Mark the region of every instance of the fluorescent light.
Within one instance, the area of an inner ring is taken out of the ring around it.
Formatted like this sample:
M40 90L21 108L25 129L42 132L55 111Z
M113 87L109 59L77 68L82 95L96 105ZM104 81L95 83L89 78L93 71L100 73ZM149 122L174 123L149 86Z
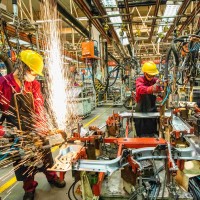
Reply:
M122 24L122 20L121 16L116 16L116 17L112 15L120 15L120 14L119 10L115 10L117 11L107 11L107 14L111 16L109 17L110 21L114 24ZM128 40L126 32L124 32L123 36L120 36L120 33L121 29L120 29L116 27L114 28L122 44L122 45L126 45L129 44L129 40ZM102 0L102 2L106 8L107 7L115 6L117 7L116 1L114 0Z
M122 38L124 39L120 42L122 42L122 45L128 45L129 43L129 41L127 37L126 38Z
M116 15L120 14L119 11L107 11L107 14L110 15Z
M54 22L58 21L58 22L63 20L59 19L55 19L55 20L50 19L48 20L36 20L35 24L36 23L37 24L50 22L56 21Z
M115 17L111 17L109 18L112 23L122 23L122 21L121 16L117 16ZM107 14L110 15L116 15L120 14L119 11L108 11Z
M30 43L19 39L19 44L21 45L28 46L32 45ZM18 43L17 39L13 38L11 39L9 39L9 41L14 43Z
M116 0L102 0L103 5L106 7L117 7Z
M122 23L122 20L120 16L116 17L110 17L110 21L113 23Z
M135 37L135 39L134 37L135 41L144 40L148 40L150 38L148 37Z
M163 17L168 17L166 18L162 18L161 23L160 21L160 26L158 28L158 34L163 32L163 23L165 23L172 22L174 19L174 17L169 17L172 16L176 16L177 13L181 4L176 5L172 4L169 4L169 1L168 4L166 6ZM158 40L158 44L161 40L161 39L160 37Z
M162 38L158 38L157 44L158 43L160 43L161 39Z
M89 19L86 17L79 17L75 19L78 19L76 20L85 21Z
M115 29L116 32L122 44L122 45L126 45L129 44L129 43L126 32L125 31L123 36L120 36L120 33L121 29Z
M176 15L180 6L181 5L167 5L165 9L165 11L163 17L167 17L174 16ZM170 18L163 18L162 21L172 22L174 19L174 17Z

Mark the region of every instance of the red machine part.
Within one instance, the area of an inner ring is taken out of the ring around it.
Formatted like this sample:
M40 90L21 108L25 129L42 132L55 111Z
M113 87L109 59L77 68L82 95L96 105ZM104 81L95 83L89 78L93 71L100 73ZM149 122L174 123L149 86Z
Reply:
M118 145L118 151L117 156L121 156L123 148L136 148L155 147L158 145L165 145L168 143L162 138L158 138L160 139L154 138L104 138L103 141L105 143L114 143ZM95 185L94 184L92 189L94 195L99 196L101 192L101 188L105 175L105 173L101 172L98 175L98 181ZM138 173L138 169L139 167L138 163L134 162L134 159L130 156L128 156L127 159L134 173ZM71 138L71 140L91 141L92 143L95 139L99 138L99 135L92 135L92 136L81 138L80 137L76 138ZM87 158L86 152L85 148L83 148L76 157L77 158L74 158L73 162L75 162L79 159L83 158ZM174 165L177 165L180 170L184 170L184 160L176 160ZM168 154L168 167L171 168L173 167L173 163ZM172 175L175 176L177 172L175 169L173 172L172 170ZM64 178L64 176L62 173L61 176L62 174Z
M119 124L121 120L121 116L120 118L119 114L115 113L114 112L111 116L110 115L106 121L107 129L109 137L110 136L114 136L118 135L119 131Z
M95 50L94 41L89 41L85 42L82 42L82 58L89 58L98 59L97 55L96 57L95 54Z
M77 153L76 157L73 158L72 163L78 162L76 161L79 159L87 159L86 148L84 147L78 152L80 153Z
M119 122L121 118L120 118L119 114L115 113L113 113L113 115L108 117L108 119L106 121L106 125L109 126L114 126Z
M59 178L62 182L64 180L66 172L60 172L59 174Z
M92 190L94 195L96 196L100 196L101 191L101 187L105 176L105 173L104 172L100 172L98 175L98 182L97 183L93 185Z
M166 143L166 141L162 138L116 138L112 137L114 138L104 138L103 141L105 143L114 143L119 145L121 144L126 148L138 148L151 147L155 147L160 144L161 145L167 144ZM99 135L91 135L93 136L86 137L80 138L82 137L75 137L69 139L72 141L79 140L83 142L86 141L94 142L95 139L99 138Z
M162 138L157 138L159 139L155 138L104 138L104 142L107 143L115 143L119 145L121 144L124 146L122 147L129 148L138 148L151 147L155 147L160 144L161 145L166 144L166 141Z
M86 74L86 70L84 69L81 70L81 71L84 76Z
M196 113L200 113L200 108L198 107L196 107L194 108Z
M132 156L128 156L128 161L131 167L132 167L132 171L136 174L138 171L139 166L137 165L139 164L135 163L131 157Z
M98 128L100 127L93 126L89 126L89 130L91 131L95 131L94 135L103 135L103 131L100 129Z
M177 164L178 168L182 171L184 168L185 161L183 160L177 160Z

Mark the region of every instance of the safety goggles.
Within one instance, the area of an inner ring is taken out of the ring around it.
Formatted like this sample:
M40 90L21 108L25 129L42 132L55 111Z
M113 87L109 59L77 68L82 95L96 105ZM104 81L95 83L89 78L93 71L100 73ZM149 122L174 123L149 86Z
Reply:
M155 75L151 75L146 73L146 77L148 77L150 79L155 77Z
M30 73L32 76L37 76L37 74L33 71L30 69L27 70L29 74Z

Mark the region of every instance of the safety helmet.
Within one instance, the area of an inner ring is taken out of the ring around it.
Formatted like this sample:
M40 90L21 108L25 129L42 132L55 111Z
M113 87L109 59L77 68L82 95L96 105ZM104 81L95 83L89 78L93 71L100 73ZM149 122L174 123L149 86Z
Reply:
M147 61L149 62L145 62L142 67L142 72L146 73L150 75L155 75L159 73L159 71L157 69L156 64L152 61Z
M43 59L41 55L40 55L36 52L32 50L25 50L21 51L19 56L20 60L24 62L32 71L41 76L44 76L42 72L44 64L43 63Z

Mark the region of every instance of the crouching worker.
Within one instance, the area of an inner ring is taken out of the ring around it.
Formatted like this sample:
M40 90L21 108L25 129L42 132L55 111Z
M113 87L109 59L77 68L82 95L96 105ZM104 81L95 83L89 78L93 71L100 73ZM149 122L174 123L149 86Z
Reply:
M40 116L43 109L43 98L40 89L40 83L35 79L37 75L43 76L42 72L43 68L43 59L37 52L30 50L24 50L20 52L19 58L21 62L20 66L12 73L5 76L0 77L0 108L3 113L1 120L1 124L5 119L7 126L16 127L23 132L30 133L34 131L34 124L35 122L34 117ZM48 149L41 153L44 155L41 160L43 164L41 166L34 167L27 164L25 165L20 165L21 159L17 160L14 165L15 169L15 174L18 181L23 181L23 186L25 193L23 200L33 200L34 196L35 190L38 184L34 179L35 172L41 171L45 174L47 179L49 183L55 186L60 188L65 187L65 181L61 181L55 172L50 172L46 170L47 167L51 167L53 163L52 155L50 149Z
M136 79L136 103L137 103L135 111L138 112L155 112L157 111L156 106L156 97L155 93L158 93L162 91L162 86L161 88L160 80L155 77L159 72L158 71L155 63L151 61L145 63L142 67L142 71L144 74L144 76L142 76ZM153 137L153 136L158 134L157 127L157 119L155 118L137 118L136 117L135 122L136 133L138 137Z

